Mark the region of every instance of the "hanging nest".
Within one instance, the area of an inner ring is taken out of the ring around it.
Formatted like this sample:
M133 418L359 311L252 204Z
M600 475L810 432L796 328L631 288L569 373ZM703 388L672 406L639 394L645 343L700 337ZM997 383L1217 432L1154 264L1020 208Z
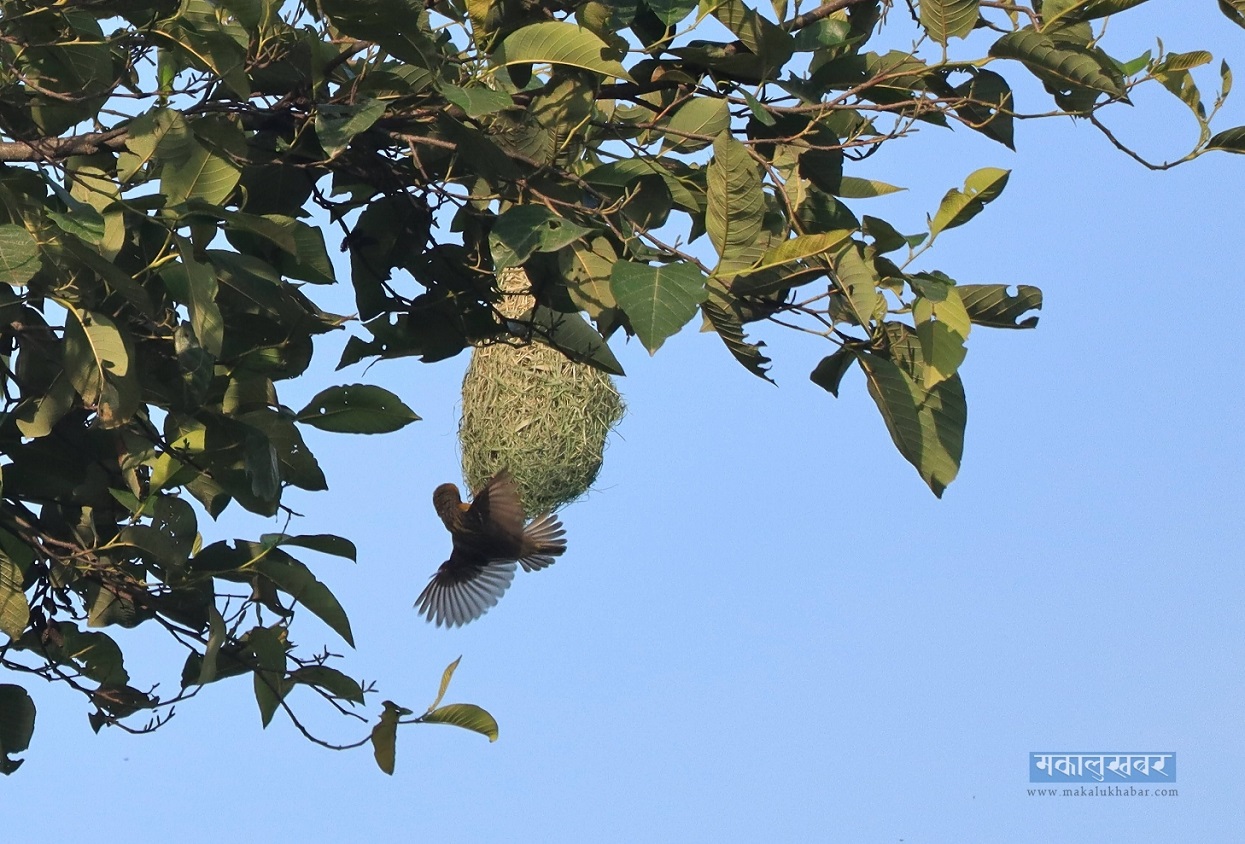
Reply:
M569 360L565 355L539 342L521 345L495 344L475 348L462 386L462 414L459 429L463 473L470 490L478 490L497 470L508 468L518 484L528 516L554 511L586 494L599 472L608 434L624 414L624 404L609 375L589 365ZM522 268L502 272L498 283L504 295L498 309L508 318L517 318L534 306L528 279Z

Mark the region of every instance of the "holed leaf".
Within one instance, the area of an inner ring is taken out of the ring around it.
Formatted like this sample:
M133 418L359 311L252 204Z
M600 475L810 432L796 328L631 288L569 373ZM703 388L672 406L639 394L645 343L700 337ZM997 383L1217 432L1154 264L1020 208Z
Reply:
M391 392L375 385L354 384L327 388L316 395L296 416L298 421L326 431L371 434L396 431L421 418Z

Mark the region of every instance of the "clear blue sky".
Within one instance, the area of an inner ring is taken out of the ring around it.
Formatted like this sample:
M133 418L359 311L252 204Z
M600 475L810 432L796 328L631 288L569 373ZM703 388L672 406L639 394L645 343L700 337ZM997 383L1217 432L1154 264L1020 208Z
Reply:
M895 451L857 372L836 401L805 377L824 351L814 342L768 331L778 389L745 373L712 335L682 332L651 358L635 343L618 347L629 411L610 447L596 493L563 512L571 549L550 571L520 576L504 600L481 621L456 632L431 629L410 606L448 545L428 499L437 483L457 479L457 390L467 356L443 364L381 363L365 376L396 389L425 420L389 437L306 436L326 470L332 491L291 501L307 517L297 530L347 534L359 544L360 563L308 559L350 612L358 646L346 669L381 685L380 695L419 710L431 701L443 666L464 656L448 698L485 705L502 725L498 743L444 726L402 729L395 777L381 775L367 749L337 755L308 745L281 716L262 731L248 680L211 685L154 736L93 735L78 697L34 685L40 722L23 770L0 783L3 838L135 835L144 840L694 841L986 842L1244 840L1245 569L1241 549L1242 472L1241 257L1245 157L1212 156L1165 174L1151 174L1110 148L1091 128L1064 120L1019 124L1018 151L933 129L885 151L865 172L912 189L858 208L915 231L943 193L981 165L1015 169L1006 193L969 227L945 234L928 262L962 281L1041 285L1047 300L1036 332L974 331L964 371L971 411L962 473L939 502ZM1176 750L1180 796L1166 799L1027 797L1027 753L1050 750ZM1221 18L1214 4L1168 1L1126 15L1111 28L1118 54L1140 53L1161 33L1173 51L1206 47L1245 71L1245 32ZM1192 137L1181 105L1157 95L1114 113L1124 133L1158 156L1183 152ZM168 678L170 649L130 657L136 684ZM207 539L258 535L273 523L227 516ZM294 407L321 386L364 379L359 367L281 394ZM308 617L299 643L313 649L334 636ZM1245 108L1234 102L1220 127L1245 124ZM129 651L150 635L117 632Z

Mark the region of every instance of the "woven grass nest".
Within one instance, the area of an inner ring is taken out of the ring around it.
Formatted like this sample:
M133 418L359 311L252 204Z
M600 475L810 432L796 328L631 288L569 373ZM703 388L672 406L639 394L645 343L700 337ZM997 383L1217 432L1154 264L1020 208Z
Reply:
M459 430L463 475L470 489L477 490L498 470L508 468L519 486L528 516L554 511L586 494L600 471L607 436L624 414L624 404L609 375L586 364L578 363L540 342L521 345L495 344L475 348L462 386L462 413ZM530 309L533 301L526 275L520 268L504 271L498 281L505 296L498 307L507 317L515 318Z

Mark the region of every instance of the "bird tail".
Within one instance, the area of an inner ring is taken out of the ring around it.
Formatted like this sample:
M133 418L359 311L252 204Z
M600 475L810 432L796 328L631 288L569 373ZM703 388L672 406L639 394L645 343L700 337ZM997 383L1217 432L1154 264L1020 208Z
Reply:
M464 625L480 617L496 604L510 585L516 571L515 563L508 561L491 562L472 572L465 578L443 566L433 576L416 601L415 606L422 615L438 626L454 627Z
M555 514L547 513L538 517L525 527L523 536L525 548L531 547L532 552L517 560L526 572L536 571L547 567L555 562L554 558L564 553L567 547L563 525Z

